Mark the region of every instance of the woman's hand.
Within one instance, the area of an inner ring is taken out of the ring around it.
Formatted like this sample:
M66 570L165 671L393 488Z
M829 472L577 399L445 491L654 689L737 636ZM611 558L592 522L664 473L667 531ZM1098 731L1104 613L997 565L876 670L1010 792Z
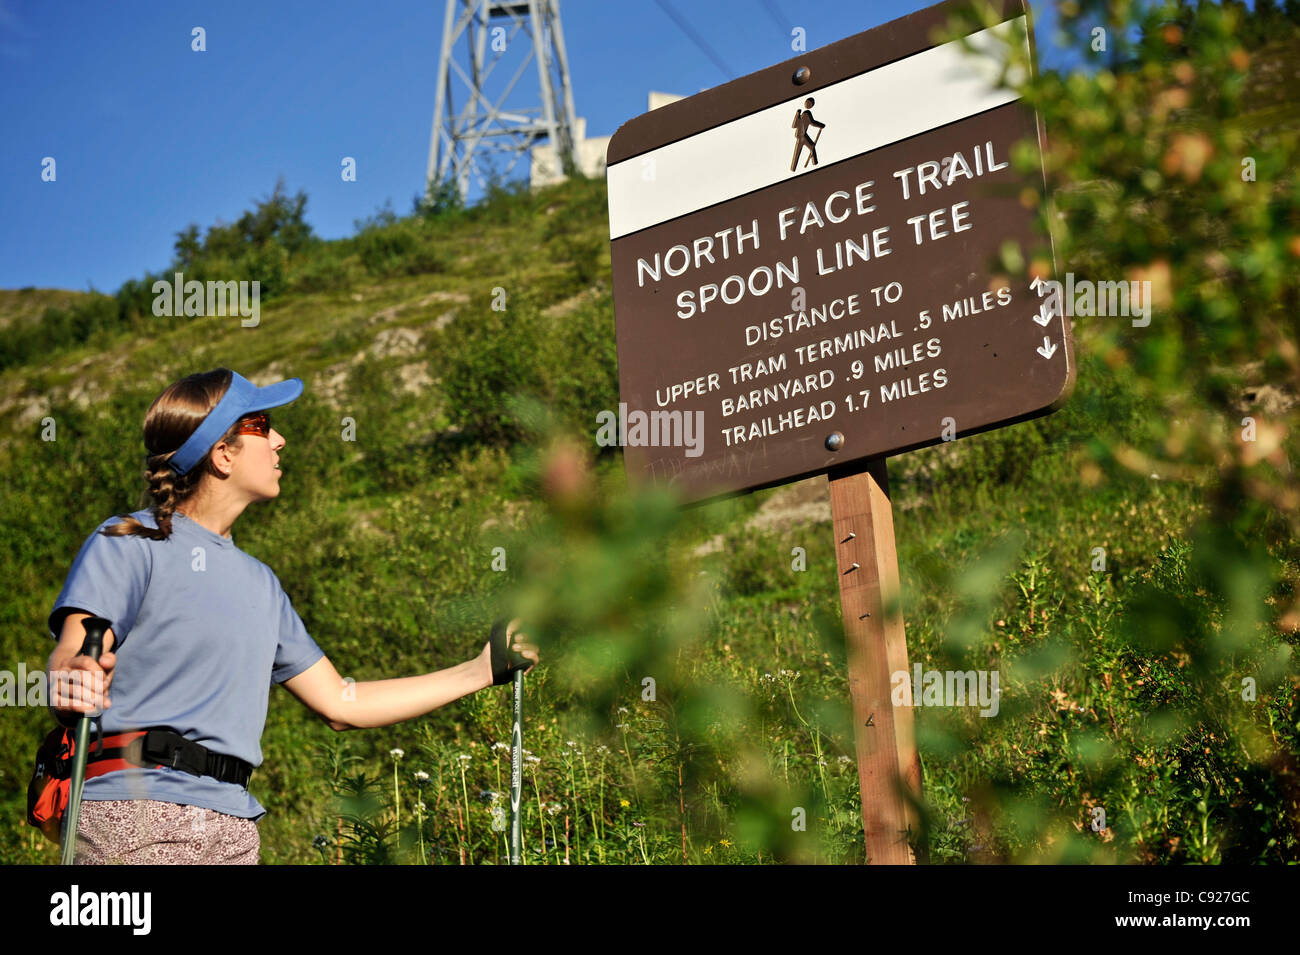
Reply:
M539 661L539 650L518 627L523 623L517 619L507 625L507 639L512 650L531 660L533 664L523 671L528 673Z
M506 629L506 646L512 653L533 661L523 672L528 673L539 660L538 649L519 628L522 622L519 618L508 622ZM478 659L485 675L485 686L491 686L495 683L492 662L492 641L490 637ZM517 662L512 660L511 676L518 669Z
M47 664L49 684L49 707L58 721L65 726L74 725L77 719L84 714L97 715L112 704L109 694L117 657L111 650L115 644L115 636L111 628L105 630L103 650L98 662L79 652L85 638L85 629L82 621L92 615L82 612L69 614L65 619L60 640L51 654Z
M49 704L59 722L68 725L81 715L98 715L112 704L108 692L116 662L115 655L109 651L101 654L98 662L85 655L77 655L50 672L50 697Z

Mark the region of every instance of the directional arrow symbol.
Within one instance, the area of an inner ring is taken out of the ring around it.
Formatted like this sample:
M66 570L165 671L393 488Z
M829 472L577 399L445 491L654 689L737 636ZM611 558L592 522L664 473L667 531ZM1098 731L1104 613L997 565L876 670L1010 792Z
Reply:
M1049 301L1043 303L1040 307L1038 313L1033 316L1033 320L1042 326L1046 327L1050 322L1054 316L1054 311L1052 307L1052 303Z
M1044 294L1042 289L1046 288L1046 283L1041 278L1035 277L1029 286L1036 291L1040 297Z
M1056 347L1046 335L1043 340L1043 345L1038 347L1036 351L1045 358L1050 359L1056 350Z

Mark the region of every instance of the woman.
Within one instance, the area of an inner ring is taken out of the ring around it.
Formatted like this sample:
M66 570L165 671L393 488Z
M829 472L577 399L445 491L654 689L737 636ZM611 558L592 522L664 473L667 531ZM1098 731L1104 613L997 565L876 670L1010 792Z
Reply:
M267 410L296 400L304 385L296 378L259 388L227 368L186 377L166 388L148 409L144 429L151 508L103 522L83 545L49 616L50 633L58 640L47 672L71 671L78 685L52 686L52 709L64 725L100 708L105 752L92 747L78 829L77 863L258 863L259 844L256 822L267 812L247 789L248 776L262 760L260 745L271 683L281 683L336 730L376 727L411 719L490 685L500 685L538 661L537 650L511 621L503 641L497 633L476 659L419 676L360 683L346 683L311 637L271 568L237 548L230 532L248 504L278 497L283 436L270 426ZM88 615L111 620L99 663L79 654Z

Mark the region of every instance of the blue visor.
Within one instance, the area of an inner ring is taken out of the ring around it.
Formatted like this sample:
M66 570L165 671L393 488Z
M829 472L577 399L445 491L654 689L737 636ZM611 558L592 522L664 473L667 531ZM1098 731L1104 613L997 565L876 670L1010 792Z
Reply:
M290 403L300 396L304 386L300 378L293 378L263 387L256 386L237 373L233 372L230 386L216 406L170 460L169 464L178 475L185 475L204 457L234 423L248 413L265 410Z

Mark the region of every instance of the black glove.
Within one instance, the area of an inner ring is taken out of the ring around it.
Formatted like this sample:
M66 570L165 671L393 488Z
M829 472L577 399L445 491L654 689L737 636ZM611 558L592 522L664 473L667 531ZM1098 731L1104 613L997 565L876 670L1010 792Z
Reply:
M503 619L495 622L492 629L489 643L493 685L503 685L511 682L516 671L529 669L534 662L511 648L507 636L508 621Z

